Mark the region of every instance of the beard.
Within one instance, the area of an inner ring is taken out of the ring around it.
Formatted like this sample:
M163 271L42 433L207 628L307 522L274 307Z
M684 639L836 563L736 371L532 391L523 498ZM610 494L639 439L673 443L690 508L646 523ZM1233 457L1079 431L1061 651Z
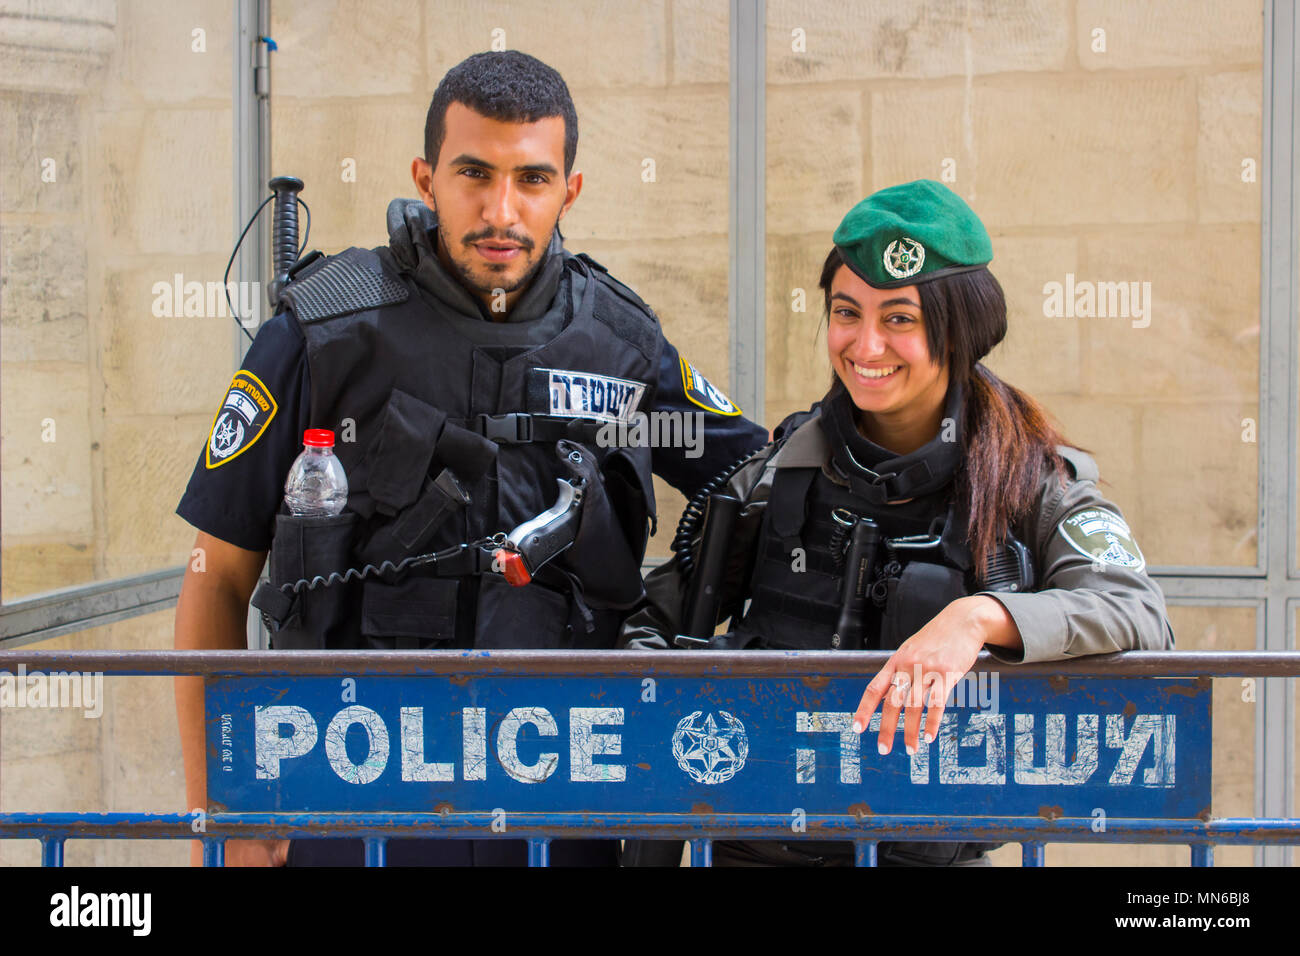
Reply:
M527 254L540 248L541 252L522 274L514 281L504 282L497 278L510 265L488 263L478 271L471 265L469 255L463 260L453 257L439 229L439 242L447 253L447 259L452 265L456 275L463 285L481 295L495 295L498 291L508 294L524 289L532 282L545 262L550 245L558 229L560 220L558 216L543 241L523 250ZM491 232L485 234L470 232L462 240L462 248L468 248L470 243L493 237ZM512 241L520 241L515 237L511 237Z
M487 264L488 277L478 274L466 263L451 259L457 275L463 285L481 294L488 295L495 294L499 291L509 294L527 287L535 277L546 259L546 249L549 249L550 237L548 237L546 246L520 277L510 282L492 281L491 274L502 272L508 267L504 264Z

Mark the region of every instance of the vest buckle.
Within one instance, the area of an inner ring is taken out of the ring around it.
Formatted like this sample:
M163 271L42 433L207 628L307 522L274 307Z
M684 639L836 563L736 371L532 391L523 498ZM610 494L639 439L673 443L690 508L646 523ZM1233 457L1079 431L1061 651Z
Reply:
M533 441L532 416L526 413L509 413L500 415L479 414L474 420L474 430L488 439L501 444L523 444Z

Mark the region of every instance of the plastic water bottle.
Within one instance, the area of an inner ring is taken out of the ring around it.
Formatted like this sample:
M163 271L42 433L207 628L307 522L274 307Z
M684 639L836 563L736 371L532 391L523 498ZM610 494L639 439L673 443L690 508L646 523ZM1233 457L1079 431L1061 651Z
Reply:
M327 429L309 429L304 432L304 449L292 465L285 483L285 502L294 516L319 516L339 514L345 506L348 495L348 484L343 466L334 453L334 432Z

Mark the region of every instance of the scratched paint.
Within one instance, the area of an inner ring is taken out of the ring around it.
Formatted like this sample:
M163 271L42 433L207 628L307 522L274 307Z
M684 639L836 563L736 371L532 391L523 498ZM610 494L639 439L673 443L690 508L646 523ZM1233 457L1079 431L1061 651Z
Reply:
M211 680L208 699L213 803L239 810L420 810L442 805L462 810L634 810L669 814L706 802L718 812L775 812L842 813L847 806L869 804L875 813L1037 813L1040 806L1058 806L1064 815L1086 815L1104 805L1109 816L1195 818L1209 803L1209 695L1192 680L1072 680L1058 691L1046 679L1003 678L998 710L955 706L946 710L935 741L906 755L899 725L891 754L878 754L879 711L861 738L850 730L861 681L831 678L812 683L798 678L659 678L653 700L643 700L641 677L462 678L453 677L357 677L358 704L340 705L335 678Z

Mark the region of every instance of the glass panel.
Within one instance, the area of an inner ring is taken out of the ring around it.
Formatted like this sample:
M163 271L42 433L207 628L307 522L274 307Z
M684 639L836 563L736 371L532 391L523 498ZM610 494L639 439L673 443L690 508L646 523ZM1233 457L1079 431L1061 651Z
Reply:
M185 806L185 796L172 678L87 674L68 699L82 707L0 708L0 807L6 812L35 811L99 811L176 812ZM39 650L171 650L174 613L169 609L42 642ZM153 840L69 840L65 845L65 860L68 866L189 865L189 841ZM0 839L0 866L31 866L40 864L39 841Z
M1256 562L1259 309L1262 8L1260 0L1149 5L1107 0L1051 0L1006 6L893 0L849 6L827 0L770 0L767 6L768 424L822 396L828 381L817 280L835 225L856 201L877 189L921 178L943 180L979 213L993 237L993 270L1007 293L1010 331L987 365L1048 407L1071 442L1093 451L1112 498L1123 508L1151 565L1253 566Z
M177 5L89 0L70 18L64 4L45 0L0 19L0 340L0 394L3 599L8 601L47 590L179 565L188 554L195 532L173 513L211 421L215 399L232 372L234 323L217 291L231 243L231 12L222 0Z
M1224 678L1213 680L1213 732L1212 811L1215 817L1253 817L1255 813L1255 752L1256 706L1252 689L1239 678ZM1256 648L1256 612L1255 608L1173 606L1168 610L1180 650L1250 651ZM1188 866L1191 852L1185 845L1120 845L1048 844L1047 865L1114 866ZM1217 846L1214 853L1216 866L1251 866L1254 860L1252 846ZM995 862L1019 866L1019 845L995 852Z

